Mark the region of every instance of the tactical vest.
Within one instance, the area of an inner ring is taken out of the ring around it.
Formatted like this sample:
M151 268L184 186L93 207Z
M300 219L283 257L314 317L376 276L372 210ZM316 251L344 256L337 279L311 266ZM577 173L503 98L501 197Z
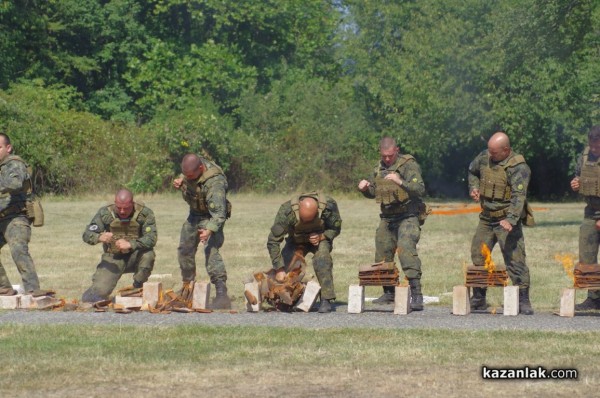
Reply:
M385 177L390 173L395 172L399 174L398 169L410 160L414 160L414 157L410 155L401 155L393 169L382 170L378 169L375 178L375 201L383 205L398 204L403 204L407 202L410 197L404 187L399 186L394 182L390 180L386 180Z
M581 173L580 174L580 186L579 193L585 196L600 196L600 158L593 162L588 160L590 148L586 147L583 152Z
M22 188L20 191L7 192L0 194L0 198L6 198L12 196L22 195L22 202L18 202L14 205L9 206L0 213L0 218L3 218L9 215L23 213L27 213L27 202L33 201L33 186L31 178L32 170L31 168L23 159L16 155L8 155L0 164L0 169L5 166L9 162L14 160L24 164L27 171L27 175Z
M324 221L320 217L322 212L326 207L327 201L324 195L320 192L313 192L292 197L291 201L291 206L296 218L296 223L290 230L290 234L293 238L294 242L298 244L303 244L310 243L309 238L310 234L315 233L320 234L325 231ZM300 207L300 199L305 197L310 197L316 200L318 204L318 212L315 218L311 222L303 223L300 219L299 213Z
M207 168L196 181L189 181L184 178L183 181L183 187L182 194L183 198L189 205L191 209L203 215L210 215L205 195L202 190L202 186L208 179L218 175L224 175L222 169L214 163L203 159L204 164Z
M109 231L113 233L113 237L106 251L113 254L121 253L117 248L115 244L117 240L124 239L128 241L132 241L138 239L142 236L141 228L143 221L138 222L138 218L140 217L140 213L143 208L143 206L135 202L134 208L134 212L129 220L122 221L116 214L114 205L109 205L109 210L114 219L109 226Z
M479 188L481 197L491 201L497 200L502 201L509 201L512 193L506 172L507 168L512 167L525 162L523 155L515 155L502 166L498 164L491 166L489 159L486 166L481 169L480 186Z

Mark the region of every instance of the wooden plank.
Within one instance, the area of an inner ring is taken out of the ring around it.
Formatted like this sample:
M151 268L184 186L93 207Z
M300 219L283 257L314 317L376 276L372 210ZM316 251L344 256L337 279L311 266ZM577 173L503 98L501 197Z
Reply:
M460 285L453 287L453 315L458 315L462 316L470 314L471 311L469 298L470 290L467 286Z
M519 314L519 286L505 286L504 291L503 314L506 316L515 316Z
M364 309L365 297L365 287L358 285L349 285L348 303L348 307L347 311L350 313L358 314L362 313Z
M394 314L401 315L405 315L409 314L412 310L410 304L410 288L407 286L395 286L395 301Z

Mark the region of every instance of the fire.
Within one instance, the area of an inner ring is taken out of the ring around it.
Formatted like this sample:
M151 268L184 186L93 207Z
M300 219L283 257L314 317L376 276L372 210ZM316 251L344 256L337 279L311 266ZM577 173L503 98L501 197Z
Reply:
M483 255L484 259L484 266L485 268L488 272L488 274L494 272L496 268L495 264L492 259L491 252L487 245L483 242L481 249L481 254Z
M557 253L554 257L555 260L561 263L568 277L573 281L573 285L575 286L575 282L574 269L575 264L574 260L576 255L572 253Z

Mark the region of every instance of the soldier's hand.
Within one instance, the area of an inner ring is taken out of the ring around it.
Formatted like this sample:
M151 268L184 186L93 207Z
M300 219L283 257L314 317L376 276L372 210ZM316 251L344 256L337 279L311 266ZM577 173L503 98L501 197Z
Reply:
M113 233L109 232L104 232L100 234L98 240L102 243L107 243L107 244L111 242L113 235Z
M505 231L510 232L512 231L513 227L506 219L499 221L499 224Z
M285 281L286 273L283 268L279 268L281 269L278 269L275 276L275 280L280 283L282 283Z
M120 252L125 253L131 250L132 248L131 243L128 241L124 239L120 239L115 242L116 249L117 248Z
M204 244L206 244L212 234L212 231L207 229L199 229L198 231L198 235L201 243Z
M597 220L595 226L596 230L600 231L600 220Z
M180 189L182 185L183 181L183 178L176 178L178 179L174 179L172 185L175 189Z
M400 186L404 183L403 182L399 175L397 173L391 172L384 177L384 179L393 181L395 183Z
M318 246L321 240L323 240L321 234L313 233L309 235L309 242L314 246Z
M369 187L370 186L370 182L368 180L364 180L364 179L360 181L358 185L358 189L362 192L366 191Z
M474 188L470 193L470 196L474 201L479 202L480 198L480 193L479 189Z
M578 192L580 188L580 178L578 177L574 177L570 184L570 185L573 191Z

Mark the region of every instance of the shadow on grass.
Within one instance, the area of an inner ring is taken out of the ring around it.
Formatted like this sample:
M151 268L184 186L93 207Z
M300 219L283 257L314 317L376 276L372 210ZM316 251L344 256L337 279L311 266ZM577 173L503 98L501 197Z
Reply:
M557 227L581 225L581 220L574 220L572 221L544 221L536 222L535 227Z

